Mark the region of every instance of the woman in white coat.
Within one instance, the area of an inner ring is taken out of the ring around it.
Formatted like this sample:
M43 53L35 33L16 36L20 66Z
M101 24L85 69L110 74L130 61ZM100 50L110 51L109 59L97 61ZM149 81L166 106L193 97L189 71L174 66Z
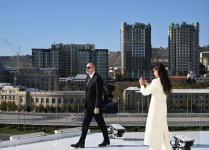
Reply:
M153 68L155 78L157 78L152 80L151 84L147 84L149 83L141 77L139 81L141 87L140 90L143 95L148 95L152 94L149 109L146 125L144 141L144 144L149 146L151 150L172 150L169 140L169 134L167 122L167 105L166 100L171 91L171 83L168 76L167 72L163 64L160 64Z

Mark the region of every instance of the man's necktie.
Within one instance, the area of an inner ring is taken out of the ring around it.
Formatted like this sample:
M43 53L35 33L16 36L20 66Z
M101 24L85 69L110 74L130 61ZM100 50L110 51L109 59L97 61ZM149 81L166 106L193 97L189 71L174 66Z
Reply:
M87 78L87 82L86 86L88 86L88 84L91 78L88 76Z

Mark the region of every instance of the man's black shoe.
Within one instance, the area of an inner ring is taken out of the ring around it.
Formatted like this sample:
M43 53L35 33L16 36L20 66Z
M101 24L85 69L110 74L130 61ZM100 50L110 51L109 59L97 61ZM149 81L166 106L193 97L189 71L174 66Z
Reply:
M97 146L102 147L109 145L110 143L109 139L108 141L106 141L105 140L100 144Z
M79 148L84 148L85 147L84 143L78 142L75 144L71 144L72 147Z

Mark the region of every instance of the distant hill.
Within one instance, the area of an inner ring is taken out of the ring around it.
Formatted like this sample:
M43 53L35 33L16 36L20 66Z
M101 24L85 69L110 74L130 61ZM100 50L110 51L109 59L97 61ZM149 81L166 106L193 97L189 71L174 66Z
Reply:
M209 45L201 47L200 48L200 52L209 52Z
M115 52L111 51L109 53L109 68L110 66L117 67L121 67L121 52L119 51ZM162 48L162 47L160 48L152 48L152 59L168 59L168 49L166 48Z
M159 48L152 48L152 59L168 59L168 49L166 48L161 48L163 47Z

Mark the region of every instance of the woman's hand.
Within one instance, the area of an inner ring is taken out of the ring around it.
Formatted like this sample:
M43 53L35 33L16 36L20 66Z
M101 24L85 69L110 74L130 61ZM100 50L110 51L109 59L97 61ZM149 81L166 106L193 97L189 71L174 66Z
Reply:
M144 81L143 77L140 77L139 81L140 85L140 86L144 85Z
M141 76L139 80L140 86L147 85L148 84L147 80L146 80L142 77Z

